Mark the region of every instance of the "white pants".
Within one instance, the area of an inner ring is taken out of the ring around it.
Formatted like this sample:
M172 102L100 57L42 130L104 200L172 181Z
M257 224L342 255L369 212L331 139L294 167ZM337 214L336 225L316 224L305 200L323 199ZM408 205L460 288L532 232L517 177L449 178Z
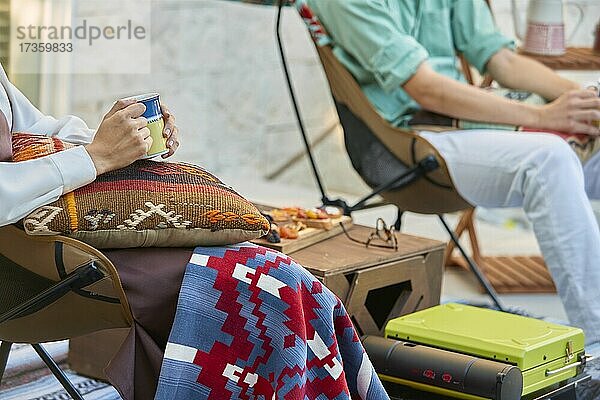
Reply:
M425 132L421 134L436 147L445 159L458 192L473 205L489 207L511 207L522 206L532 225L547 265L551 273L571 324L584 329L587 345L600 343L600 231L588 199L600 199L600 153L596 154L583 168L575 154L564 140L552 134L535 134L488 130L469 130L444 133Z

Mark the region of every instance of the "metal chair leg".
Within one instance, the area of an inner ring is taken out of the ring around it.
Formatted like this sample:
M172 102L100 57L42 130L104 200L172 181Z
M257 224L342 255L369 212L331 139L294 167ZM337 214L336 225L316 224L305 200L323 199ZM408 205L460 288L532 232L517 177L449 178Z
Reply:
M1 383L7 364L9 356L10 351L13 343L5 341L2 341L0 345L0 383Z
M506 310L501 303L497 293L475 262L467 254L463 247L459 242L459 240L454 233L442 215L438 215L438 216L444 227L459 250L461 254L465 259L469 265L469 267L492 300L500 311L506 311Z
M70 396L75 400L85 400L82 396L73 385L69 380L64 373L46 351L40 344L32 344L32 346L37 353L54 375L59 381Z
M398 208L397 218L394 224L394 229L395 227L396 232L400 232L402 227L402 218L405 212L399 209Z

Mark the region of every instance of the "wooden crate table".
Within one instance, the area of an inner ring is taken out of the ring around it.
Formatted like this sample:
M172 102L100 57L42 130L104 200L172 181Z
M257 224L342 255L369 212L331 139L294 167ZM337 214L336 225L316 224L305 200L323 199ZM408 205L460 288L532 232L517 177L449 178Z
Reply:
M289 255L312 273L341 299L360 334L382 334L386 323L389 319L439 304L441 291L443 259L445 244L438 241L398 233L398 250L370 247L351 241L343 233ZM353 226L348 233L355 239L366 240L373 229L362 226Z
M385 324L391 318L439 304L441 288L443 259L445 244L437 241L398 233L399 251L365 246L351 241L343 233L303 249L289 255L309 270L343 301L347 310L360 334L382 334ZM118 329L98 332L70 340L69 361L71 369L79 373L99 379L106 380L103 370L125 339L128 329ZM358 239L366 239L374 229L361 226L354 226L348 230L351 236Z

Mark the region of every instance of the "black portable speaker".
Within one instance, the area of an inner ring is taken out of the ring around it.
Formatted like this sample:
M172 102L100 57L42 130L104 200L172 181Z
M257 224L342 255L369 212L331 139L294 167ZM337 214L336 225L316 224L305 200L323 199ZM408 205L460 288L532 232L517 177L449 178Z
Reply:
M375 336L364 336L361 341L376 371L382 379L415 387L422 390L426 390L430 387L441 389L433 391L460 398L462 394L478 396L486 399L501 400L520 400L523 388L523 379L521 371L516 366L426 346Z

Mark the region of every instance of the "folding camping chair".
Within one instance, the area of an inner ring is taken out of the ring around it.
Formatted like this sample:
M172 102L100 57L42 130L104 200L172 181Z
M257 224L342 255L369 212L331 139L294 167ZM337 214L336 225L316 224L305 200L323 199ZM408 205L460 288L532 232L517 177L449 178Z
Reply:
M29 236L15 225L0 227L0 384L5 370L12 343L27 343L31 345L73 399L84 400L60 368L39 343L68 339L96 331L107 329L128 327L132 325L133 318L116 269L112 263L99 251L79 241L61 236Z
M368 201L379 195L388 203L396 205L399 211L395 227L399 231L403 212L411 212L437 215L452 241L498 309L504 310L496 292L478 266L465 250L443 216L447 213L472 209L472 205L462 198L456 189L443 158L435 148L415 131L392 126L379 115L362 91L352 75L335 57L330 40L325 39L326 31L307 7L300 11L309 29L329 83L340 121L344 131L345 145L353 166L365 182L374 190L351 206L341 199L330 199L326 194L304 127L295 96L281 38L281 18L282 8L286 0L278 0L278 11L276 25L277 42L294 110L314 176L322 196L323 205L339 206L346 215L369 206ZM378 158L364 159L365 149L374 144L383 144Z

